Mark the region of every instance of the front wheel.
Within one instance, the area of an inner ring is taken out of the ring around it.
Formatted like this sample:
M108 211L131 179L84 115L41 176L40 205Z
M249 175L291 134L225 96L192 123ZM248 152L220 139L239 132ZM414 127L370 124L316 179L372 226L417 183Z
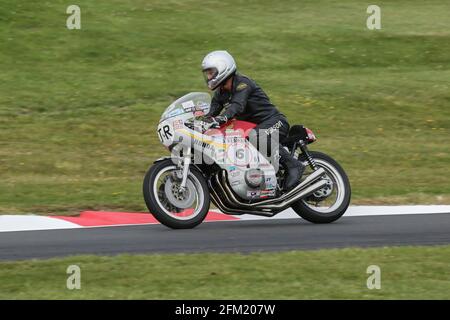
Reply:
M205 218L209 210L210 204L209 190L203 175L192 166L190 168L186 183L185 189L181 190L180 187L182 172L169 158L155 163L147 172L144 179L143 188L143 193L146 205L149 210L159 222L173 229L184 229L193 228L202 222Z
M317 168L323 168L326 172L322 179L326 180L327 184L322 188L305 198L296 202L292 205L292 209L300 216L306 220L315 223L330 223L340 218L345 212L350 204L351 194L351 189L349 180L343 168L331 157L321 152L309 151L316 164ZM311 174L312 170L307 162L306 157L302 154L299 159L308 167L305 170L305 175Z

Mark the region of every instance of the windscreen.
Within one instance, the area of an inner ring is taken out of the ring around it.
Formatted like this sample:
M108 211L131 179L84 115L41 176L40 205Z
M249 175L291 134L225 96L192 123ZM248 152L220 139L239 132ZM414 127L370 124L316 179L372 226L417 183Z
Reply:
M204 92L191 92L173 102L165 111L162 116L160 121L163 121L169 118L181 115L181 114L192 113L192 116L198 116L205 115L209 112L210 108L211 98L209 94Z

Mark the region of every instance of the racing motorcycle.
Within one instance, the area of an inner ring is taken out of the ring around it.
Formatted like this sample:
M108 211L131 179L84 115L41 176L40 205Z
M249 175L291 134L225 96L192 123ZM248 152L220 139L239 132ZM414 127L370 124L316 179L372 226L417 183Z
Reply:
M308 150L308 145L316 141L315 133L302 125L291 126L288 137L279 143L307 167L299 183L290 191L283 190L284 168L262 154L258 150L248 139L249 133L256 125L246 121L233 120L221 126L206 116L210 109L211 98L208 93L192 92L176 100L164 111L157 128L157 134L162 144L171 152L170 156L157 159L145 174L143 185L143 193L146 204L149 210L159 222L173 229L192 228L200 224L205 218L209 210L211 201L222 213L233 215L249 214L272 217L290 207L301 217L313 223L330 223L341 217L350 205L351 189L348 177L342 167L332 158L324 153Z

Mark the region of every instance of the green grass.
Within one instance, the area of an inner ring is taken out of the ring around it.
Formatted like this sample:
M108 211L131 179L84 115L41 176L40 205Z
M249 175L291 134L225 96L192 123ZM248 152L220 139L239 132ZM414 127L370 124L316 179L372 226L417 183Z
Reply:
M402 247L359 249L343 249L273 253L231 254L182 254L160 255L123 255L112 257L80 256L58 259L0 263L0 299L450 299L450 279L449 274L450 246L425 247ZM68 290L66 286L68 275L66 271L69 265L78 265L81 271L81 290ZM378 265L381 271L381 289L368 289L366 283L369 276L366 272L369 265Z
M450 163L450 2L407 0L376 2L382 9L382 30L370 31L365 28L368 4L360 1L212 1L207 5L202 1L138 0L76 1L81 8L82 30L65 29L67 1L56 0L49 2L4 1L0 3L0 58L2 64L0 82L0 213L30 212L67 214L87 209L145 210L141 189L142 176L154 159L167 153L159 143L155 130L160 115L166 106L177 97L191 91L206 90L199 68L200 60L210 50L227 49L235 56L240 70L255 79L268 93L273 101L289 118L292 124L302 123L315 130L319 139L312 148L328 153L339 161L348 172L352 184L354 203L450 203L450 182L448 174Z

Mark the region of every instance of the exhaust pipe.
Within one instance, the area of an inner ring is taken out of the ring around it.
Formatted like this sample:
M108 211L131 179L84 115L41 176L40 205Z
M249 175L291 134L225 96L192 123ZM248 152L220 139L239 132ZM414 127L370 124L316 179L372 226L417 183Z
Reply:
M258 209L268 209L283 210L290 206L293 203L304 197L305 197L313 193L317 190L324 187L327 183L328 182L324 180L320 180L312 184L301 191L296 195L289 199L281 203L277 204L271 204L265 205L261 207L258 207Z
M263 216L268 217L272 217L287 208L293 203L306 196L323 187L326 182L322 181L317 182L311 185L291 199L285 202L273 205L268 205L260 207L245 208L237 206L231 203L231 199L227 198L226 193L221 184L217 182L217 188L222 195L225 195L226 199L221 198L217 193L210 180L209 185L211 189L211 193L212 199L218 208L224 213L237 215L248 214ZM222 202L226 200L227 204Z
M210 181L209 180L209 184L211 191L210 195L214 203L223 213L237 215L249 214L263 216L268 217L272 217L277 213L268 212L264 212L253 210L237 209L233 209L225 205L217 194ZM222 192L224 192L222 188Z
M324 168L319 168L312 173L303 181L293 189L279 198L260 201L256 203L250 204L240 202L234 195L227 182L226 171L222 171L222 185L226 187L228 198L230 198L234 201L245 206L246 205L250 205L251 207L264 205L267 204L272 204L279 203L290 198L290 197L295 195L304 188L320 178L325 172Z
M278 211L283 210L299 199L308 195L325 186L327 182L323 180L316 182L325 172L324 168L320 168L311 174L301 183L288 193L279 198L266 200L254 203L243 203L237 199L228 185L225 171L222 172L222 183L219 179L217 175L215 176L217 184L222 188L227 198L231 204L235 204L241 208L247 208L253 210L270 210L268 211L276 210Z

